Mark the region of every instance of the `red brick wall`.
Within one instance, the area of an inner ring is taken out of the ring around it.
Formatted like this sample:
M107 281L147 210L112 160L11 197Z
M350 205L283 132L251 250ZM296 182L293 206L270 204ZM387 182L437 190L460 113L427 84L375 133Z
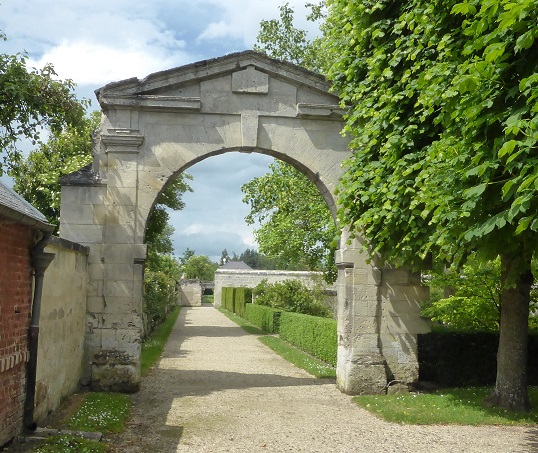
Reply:
M21 432L23 426L22 419L25 394L25 374L28 351L27 339L31 309L32 287L33 280L30 259L30 251L33 244L33 233L31 229L23 225L0 221L0 447Z

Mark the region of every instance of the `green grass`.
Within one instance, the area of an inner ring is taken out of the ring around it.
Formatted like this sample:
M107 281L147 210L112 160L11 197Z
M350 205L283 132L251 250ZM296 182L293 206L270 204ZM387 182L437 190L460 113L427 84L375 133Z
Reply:
M131 402L129 395L118 393L112 393L96 392L94 393L88 393L79 409L71 416L67 422L67 429L71 430L80 431L111 433L117 433L122 431L126 420L130 414Z
M391 422L411 424L450 424L473 425L529 425L538 423L538 387L529 387L531 403L534 408L530 413L513 413L500 409L486 407L483 402L486 396L491 392L491 388L483 387L475 388L458 388L444 389L428 394L407 394L379 396L357 396L353 400L367 410Z
M318 378L336 378L336 372L334 368L323 362L314 358L295 347L277 337L271 336L264 336L259 338L260 341L269 347L279 355L296 366L306 371L310 374Z
M202 303L209 303L213 304L214 302L214 295L202 295Z
M89 453L107 453L107 446L105 443L101 443L97 441L85 439L79 437L64 435L56 437L51 437L46 440L43 445L32 450L33 453L76 453L80 452Z
M146 339L142 346L141 355L141 371L143 377L149 370L160 358L165 345L179 314L179 307L174 307L167 317L167 319L155 329L151 336Z
M66 422L66 430L108 433L117 433L124 430L125 423L130 414L131 406L131 399L127 394L94 392L96 393L87 393L80 407ZM94 453L106 453L108 448L106 443L71 435L50 436L41 446L32 449L32 453L73 453L77 452Z
M231 320L240 326L242 329L251 334L258 335L268 335L267 333L258 327L246 320L234 314L223 308L219 308L219 311L229 318Z
M335 378L335 369L323 362L314 358L297 348L277 337L268 334L261 329L242 318L229 312L228 310L221 308L218 310L250 334L259 335L259 340L285 359L314 376L318 378Z

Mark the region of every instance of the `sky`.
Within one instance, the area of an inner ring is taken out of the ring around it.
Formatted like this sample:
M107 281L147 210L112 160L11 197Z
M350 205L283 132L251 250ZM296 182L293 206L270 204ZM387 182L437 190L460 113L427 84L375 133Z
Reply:
M26 51L31 66L40 68L51 62L60 79L72 79L77 85L76 90L78 97L92 100L92 109L99 108L93 91L108 83L134 77L142 78L151 73L252 48L256 40L260 21L279 17L278 7L286 0L26 0L0 0L0 30L7 35L7 42L0 42L0 53L13 54ZM244 218L249 212L248 206L242 202L243 195L239 186L255 177L265 173L272 158L257 154L229 153L207 159L188 169L194 180L190 183L195 192L185 194L186 208L179 212L171 212L171 223L175 229L173 240L176 255L182 255L187 247L218 262L223 249L239 254L248 248L256 248L252 227L245 225ZM296 26L315 32L316 26L306 21L305 0L287 0L296 13Z

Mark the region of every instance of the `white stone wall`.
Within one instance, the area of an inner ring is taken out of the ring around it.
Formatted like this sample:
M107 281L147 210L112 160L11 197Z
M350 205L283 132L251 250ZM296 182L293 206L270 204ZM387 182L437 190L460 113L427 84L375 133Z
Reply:
M54 253L55 257L45 272L41 306L38 351L38 362L36 380L36 400L35 417L38 422L43 421L51 411L57 409L62 399L73 393L79 388L84 372L83 364L86 314L87 272L87 254L79 248L72 249L69 244L56 241L45 248L45 252Z
M181 280L179 283L179 288L178 297L180 306L185 306L196 307L201 306L202 302L202 285L200 280Z
M316 272L294 271L270 270L247 270L225 269L218 269L215 274L214 303L216 307L222 306L222 288L227 287L237 287L254 288L265 279L270 283L274 283L292 279L300 281L310 289L322 280L322 273ZM329 286L325 289L336 291L336 286Z

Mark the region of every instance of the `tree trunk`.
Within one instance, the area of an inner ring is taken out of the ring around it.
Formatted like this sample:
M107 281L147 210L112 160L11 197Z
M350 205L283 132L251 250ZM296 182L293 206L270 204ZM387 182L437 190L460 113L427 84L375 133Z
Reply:
M531 258L522 249L520 253L501 254L502 282L500 332L497 359L497 369L496 384L492 394L485 400L489 405L496 406L512 411L528 411L530 407L527 386L528 319L529 313L530 291L533 280L531 269Z

